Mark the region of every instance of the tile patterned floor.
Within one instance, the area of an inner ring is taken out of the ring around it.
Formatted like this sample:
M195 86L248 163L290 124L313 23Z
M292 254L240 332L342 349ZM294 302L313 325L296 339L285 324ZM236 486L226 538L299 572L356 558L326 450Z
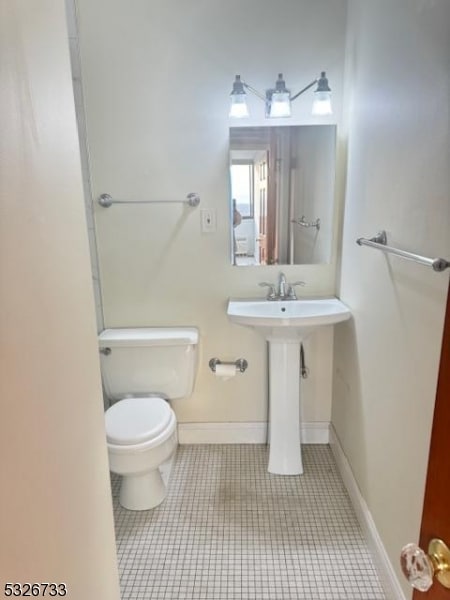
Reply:
M364 540L328 445L303 446L305 475L286 477L267 474L266 466L268 459L267 447L260 445L179 446L170 479L168 496L162 505L152 511L132 512L121 508L117 500L119 480L113 475L113 493L119 565L123 600L360 600L386 600Z

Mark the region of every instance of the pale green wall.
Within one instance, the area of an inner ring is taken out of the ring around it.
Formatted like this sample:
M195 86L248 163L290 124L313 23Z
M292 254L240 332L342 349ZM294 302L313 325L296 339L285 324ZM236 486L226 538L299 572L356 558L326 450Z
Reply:
M2 110L0 114L2 173L0 180L0 400L2 412L0 423L0 470L2 475L0 556L2 587L8 582L65 582L68 598L92 600L118 600L120 596L106 443L93 295L67 34L63 2L43 0L38 3L21 1L0 3L0 86L2 90ZM49 587L44 596L53 594Z
M228 185L228 99L235 73L240 73L258 88L269 87L279 71L283 71L292 90L299 90L326 69L333 84L335 115L326 122L341 121L346 14L344 0L285 0L280 3L256 0L222 2L171 0L165 2L78 0L80 40L92 182L94 197L105 191L120 199L177 199L194 190L200 194L203 206L217 210L217 233L203 235L200 230L200 211L178 205L95 208L105 326L197 325L201 333L201 356L196 388L191 399L173 404L180 422L265 421L267 417L266 343L253 331L229 324L225 312L228 296L263 296L258 281L275 281L280 268L274 267L236 269L230 265ZM304 420L329 422L331 414L331 358L332 330L324 329L307 347L311 377L304 385ZM282 268L290 280L306 280L305 295L335 293L336 249L331 264ZM225 383L214 378L207 365L210 357L226 359L247 358L250 366L245 374ZM320 122L310 116L312 93L295 102L292 124ZM253 98L251 109L262 117L250 119L250 125L268 124L263 119L263 103ZM203 84L205 104L201 106L192 101L198 82Z
M333 424L393 566L400 580L399 551L405 543L418 540L446 296L449 275L435 273L429 268L356 245L357 237L374 235L381 229L387 229L389 244L428 256L450 256L449 147L449 112L450 4L445 0L429 2L357 0L349 3L348 74L348 171L340 295L353 311L353 320L337 328L335 339L333 401ZM408 598L411 593L406 583L402 583Z

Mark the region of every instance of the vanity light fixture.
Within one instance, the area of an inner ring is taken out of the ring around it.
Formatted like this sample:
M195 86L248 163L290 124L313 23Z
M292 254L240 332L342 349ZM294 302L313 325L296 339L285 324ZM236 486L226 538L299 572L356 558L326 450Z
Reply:
M249 113L247 104L246 99L246 93L243 86L249 87L240 80L240 75L236 75L235 80L233 84L233 89L230 96L231 100L229 116L235 118L249 117Z
M312 110L312 114L316 116L323 116L332 114L331 101L331 93L325 71L322 71L320 78L316 79L309 84L293 96L287 88L282 73L278 74L278 78L274 88L266 90L265 95L260 92L245 82L241 80L240 75L236 75L231 94L231 101L229 117L234 118L249 117L249 112L246 99L246 89L261 99L265 101L266 111L266 117L270 118L287 117L291 117L291 102L293 101L317 83L317 88L314 93L314 100Z

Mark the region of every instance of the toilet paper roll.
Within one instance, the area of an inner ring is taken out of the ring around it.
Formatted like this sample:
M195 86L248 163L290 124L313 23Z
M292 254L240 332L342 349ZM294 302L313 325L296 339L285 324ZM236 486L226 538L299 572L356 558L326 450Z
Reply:
M237 371L235 364L217 364L215 370L215 375L225 381L235 376Z

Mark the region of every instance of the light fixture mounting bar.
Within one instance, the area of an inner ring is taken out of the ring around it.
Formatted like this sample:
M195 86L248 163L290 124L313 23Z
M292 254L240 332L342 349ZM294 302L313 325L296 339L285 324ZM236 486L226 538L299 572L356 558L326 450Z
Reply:
M266 99L265 95L264 95L260 92L245 82L243 80L242 83L243 87L247 89L253 93L255 95L261 99L265 101Z
M291 97L291 101L295 100L295 99L301 95L316 84L320 80L316 79L309 84L297 93Z

